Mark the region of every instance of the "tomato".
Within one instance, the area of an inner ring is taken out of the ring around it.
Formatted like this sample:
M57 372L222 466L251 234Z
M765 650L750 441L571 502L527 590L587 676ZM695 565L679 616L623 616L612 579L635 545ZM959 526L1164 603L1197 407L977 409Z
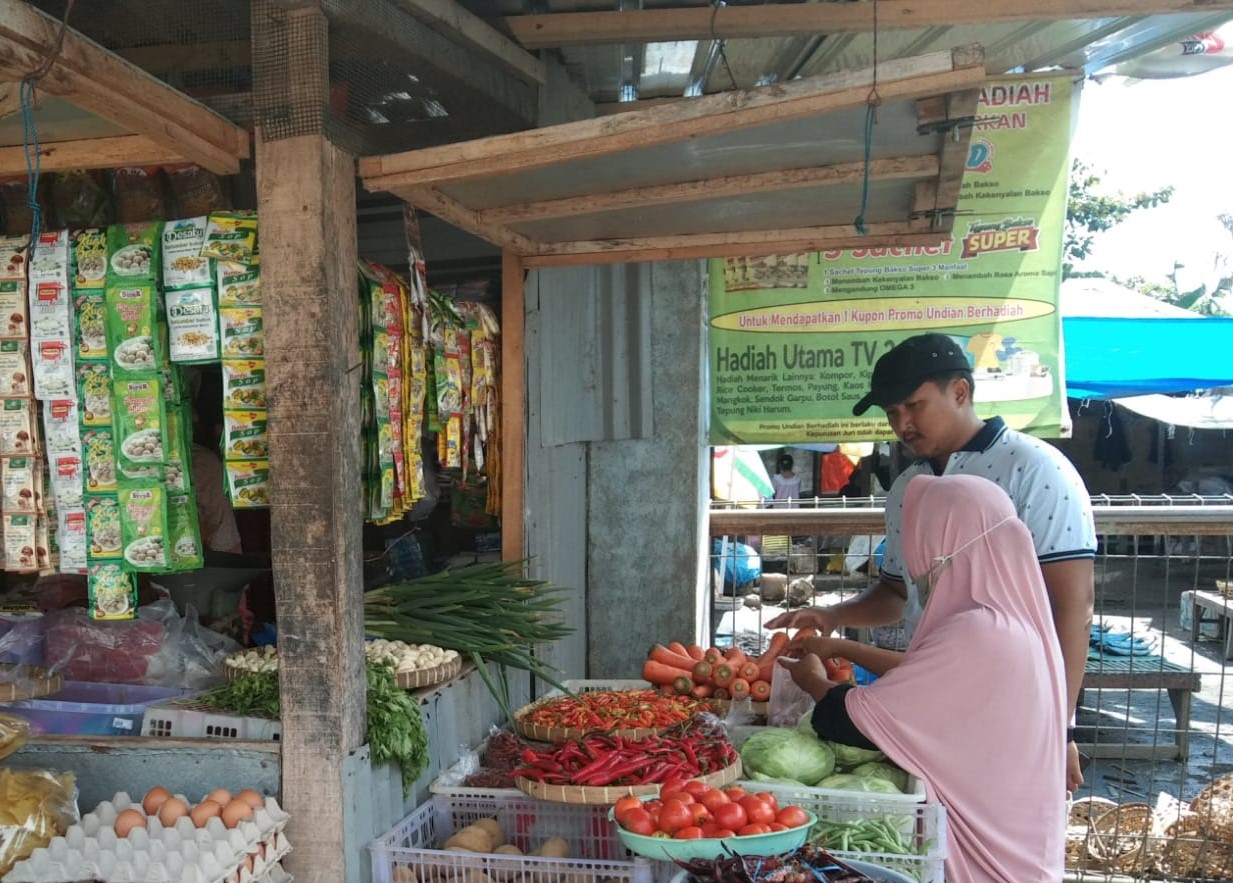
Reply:
M777 813L780 808L779 804L775 795L769 792L758 792L755 796L771 807L773 811Z
M767 826L771 832L778 832L788 830L788 827L781 823L777 821L771 823Z
M684 790L697 797L698 797L712 790L710 786L700 780L695 779L685 783Z
M720 806L714 811L714 818L716 823L724 827L735 831L747 824L748 820L746 812L740 804L731 802Z
M744 809L750 824L768 824L776 819L775 812L769 805L753 795L744 797L740 802L740 806Z
M727 795L718 790L712 790L698 799L700 803L713 813L719 807L730 803L731 802Z
M736 836L733 830L725 828L718 828L713 836L718 839L722 839Z
M633 833L645 836L652 835L655 831L655 825L650 814L645 810L639 808L629 811L620 823L625 829Z
M674 839L701 839L703 835L702 829L696 826L687 826L676 831L674 835Z
M677 776L673 776L660 783L660 795L662 796L665 792L685 790L686 780Z
M702 804L695 803L688 806L691 811L694 820L694 824L699 825L712 821L712 816L709 810Z
M719 837L719 831L723 830L717 824L712 821L701 826L704 838L711 839L715 839Z
M809 816L804 810L796 806L787 806L780 810L776 817L776 821L784 825L789 828L795 828L809 823Z
M682 828L693 825L693 814L687 805L676 800L670 799L665 801L659 815L659 820L658 824L659 830L670 833L674 833Z
M751 823L742 827L736 832L738 836L751 836L769 833L769 826L762 824L757 824Z
M631 810L643 808L642 801L637 797L631 795L622 798L617 801L614 807L614 816L618 822L621 822L625 814Z
M725 789L723 793L733 802L738 802L739 800L747 795L746 789L736 786L732 786Z
M694 796L681 788L680 790L662 791L660 795L663 801L675 800L687 805L696 802Z
M642 805L648 812L657 813L662 807L662 799L656 798L651 800L643 802Z

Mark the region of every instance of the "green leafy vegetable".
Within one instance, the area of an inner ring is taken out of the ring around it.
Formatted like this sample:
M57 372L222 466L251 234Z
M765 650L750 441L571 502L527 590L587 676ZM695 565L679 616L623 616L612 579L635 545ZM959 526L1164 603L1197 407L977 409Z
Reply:
M366 664L368 739L373 763L394 762L400 764L404 798L408 795L412 785L428 765L428 740L419 704L412 696L397 686L392 665Z
M817 787L831 789L869 792L874 793L898 794L902 792L886 779L863 777L849 773L840 773L825 778L817 783Z
M876 778L888 781L901 791L906 791L908 783L908 773L890 762L876 762L863 763L851 770L852 774L866 778Z
M885 760L885 756L881 751L873 749L866 749L834 742L824 743L833 751L835 758L835 767L842 771L849 771L861 764Z
M247 674L227 684L200 694L187 701L203 704L211 708L242 716L255 716L277 721L281 714L279 693L278 674L273 672Z
M794 729L773 728L759 732L749 737L742 746L740 752L743 764L748 771L773 778L794 779L806 785L813 785L830 774L834 770L835 756L831 748L814 737L803 734Z

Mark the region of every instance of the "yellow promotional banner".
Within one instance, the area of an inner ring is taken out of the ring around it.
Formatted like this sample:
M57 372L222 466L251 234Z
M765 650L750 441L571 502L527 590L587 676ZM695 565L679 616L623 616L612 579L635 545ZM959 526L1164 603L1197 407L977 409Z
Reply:
M714 445L874 441L891 437L883 412L875 407L858 419L850 409L867 391L873 365L882 354L905 338L928 331L949 334L964 348L972 365L978 411L982 416L1001 415L1010 426L1046 437L1061 436L1066 408L1057 303L1068 184L1072 102L1078 96L1069 76L991 78L982 90L951 238L936 247L854 249L761 258L714 259L710 266L710 442Z

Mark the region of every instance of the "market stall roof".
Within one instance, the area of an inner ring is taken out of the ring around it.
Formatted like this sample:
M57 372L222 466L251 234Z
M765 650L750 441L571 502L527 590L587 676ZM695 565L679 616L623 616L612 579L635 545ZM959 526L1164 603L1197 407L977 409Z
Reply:
M0 0L0 175L27 175L26 144L34 141L26 134L20 91L21 79L46 68L38 79L32 116L38 139L41 171L192 162L219 174L238 172L239 160L249 155L249 133L68 27L62 30L61 22L21 0Z
M887 63L877 70L877 135L870 152L865 236L855 230L866 173L865 114L875 77L872 70L849 71L442 147L364 159L359 168L368 190L391 192L461 228L522 256L526 266L818 251L827 248L936 245L950 230L984 69L980 48L967 47Z

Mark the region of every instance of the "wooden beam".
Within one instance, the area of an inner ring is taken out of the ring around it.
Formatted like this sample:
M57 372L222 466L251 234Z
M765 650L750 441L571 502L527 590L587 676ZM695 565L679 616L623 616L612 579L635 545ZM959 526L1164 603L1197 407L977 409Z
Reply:
M445 31L447 35L484 52L525 81L542 85L548 80L544 64L506 36L453 0L397 0L400 4L409 10L412 14Z
M369 190L392 190L505 174L670 143L863 106L874 78L872 69L843 72L698 98L690 101L443 147L363 159L359 168ZM922 96L978 87L984 81L983 54L977 47L941 52L881 64L876 81L883 100Z
M64 98L77 106L151 140L216 173L227 174L238 172L239 159L249 155L249 133L69 28L52 67L38 85L44 92ZM0 79L17 80L39 68L56 43L61 23L22 0L0 0Z
M535 251L539 244L524 236L497 224L486 223L479 218L478 213L433 187L399 189L392 192L409 203L432 214L462 230L503 248L520 253L527 253Z
M692 40L828 35L873 32L873 2L863 0L843 3L777 3L737 6L641 9L630 11L565 12L505 17L504 24L522 46L530 50L568 46L625 43L635 44ZM974 0L878 0L878 29L883 30L922 30L935 27L1172 14L1208 14L1233 9L1233 0Z
M971 89L946 95L946 122L952 124L958 123L957 127L944 132L940 160L940 173L937 181L934 205L938 210L952 211L958 204L969 151L972 129L971 121L975 120L979 98L979 90Z
M526 375L524 341L525 309L525 285L524 268L519 255L504 249L502 257L501 324L501 419L500 433L502 561L513 561L525 558L525 429Z
M20 82L0 82L0 120L20 112L21 108L20 97ZM43 100L42 96L36 92L34 96L33 105L35 111L42 106Z
M499 225L651 206L739 196L757 193L861 182L865 169L864 163L859 161L804 169L787 169L744 175L635 188L604 194L595 194L481 210L475 214L482 223ZM878 180L928 178L938 175L939 163L935 155L875 159L870 165L870 178Z
M133 135L72 141L40 142L40 168L43 173L66 171L72 169L97 169L136 165L161 165L187 162L183 156L143 136ZM0 176L27 175L25 149L19 146L0 147Z
M949 228L945 231L930 231L928 221L870 223L867 236L856 235L850 225L716 234L694 234L614 240L582 241L542 244L538 253L521 256L524 267L564 266L739 256L756 256L837 249L924 246L938 246L949 234Z
M147 72L162 73L173 71L180 73L248 68L252 65L252 48L249 40L231 40L208 42L165 45L155 45L116 49L115 54Z

